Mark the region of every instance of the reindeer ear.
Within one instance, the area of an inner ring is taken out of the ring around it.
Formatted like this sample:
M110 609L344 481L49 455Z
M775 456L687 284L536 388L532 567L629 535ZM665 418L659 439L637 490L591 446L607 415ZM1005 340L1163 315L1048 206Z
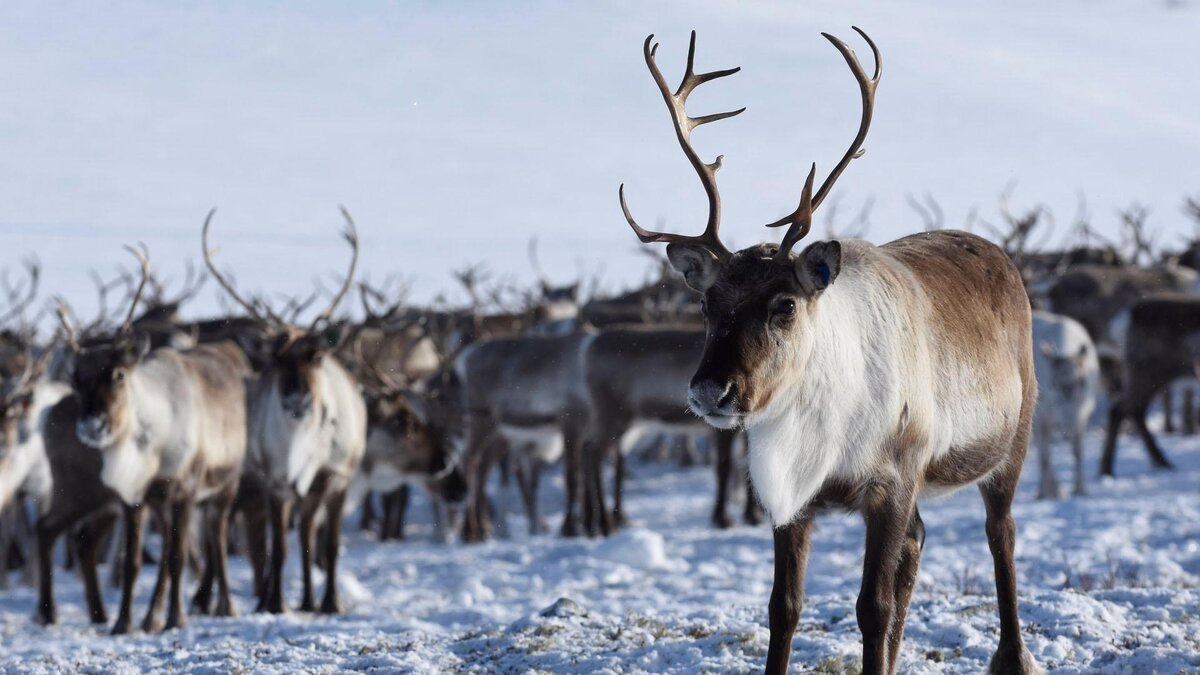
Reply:
M835 240L815 242L806 248L797 258L794 264L795 276L803 288L821 291L831 285L840 272L842 256L841 243Z
M137 364L148 354L151 348L150 338L148 334L144 333L139 333L124 342L120 356L122 365L131 366Z
M706 248L700 246L672 243L667 246L667 256L673 268L681 274L689 287L701 293L706 292L715 282L720 270L720 262L716 255Z

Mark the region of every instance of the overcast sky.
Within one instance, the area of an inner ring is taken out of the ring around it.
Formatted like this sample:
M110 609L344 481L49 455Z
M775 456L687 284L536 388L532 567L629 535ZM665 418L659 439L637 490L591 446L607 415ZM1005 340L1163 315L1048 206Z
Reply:
M1192 228L1178 209L1185 194L1200 194L1200 102L1195 71L1200 15L1191 3L1094 1L760 2L448 3L44 3L9 1L0 10L0 265L36 252L45 263L47 292L63 292L84 308L92 303L88 269L108 270L126 259L120 245L143 239L159 268L178 274L186 258L198 259L200 223L210 206L219 206L212 237L241 283L261 291L304 294L313 275L339 273L347 262L336 205L345 204L359 221L364 268L377 279L392 272L412 279L421 298L451 286L447 269L482 260L500 273L528 274L525 251L529 236L540 236L542 262L552 277L565 280L601 264L612 287L640 280L645 264L616 204L617 185L625 181L631 208L644 225L691 231L702 227L707 203L675 142L667 114L642 61L641 42L652 31L662 40L659 60L672 86L681 73L690 28L699 30L698 70L743 66L743 73L701 87L689 107L694 115L748 105L747 113L695 132L702 157L727 156L720 175L726 239L739 246L779 236L760 227L794 208L807 165L816 160L820 176L838 159L858 126L858 95L845 63L819 33L830 30L855 46L869 69L869 52L849 27L862 25L883 49L885 68L867 154L844 174L835 193L843 220L873 197L871 240L882 242L920 229L904 195L931 192L957 227L972 208L995 221L997 194L1015 180L1014 208L1047 203L1065 235L1082 190L1101 230L1115 232L1115 209L1137 199L1151 205L1151 224L1170 243ZM192 313L215 309L211 288Z

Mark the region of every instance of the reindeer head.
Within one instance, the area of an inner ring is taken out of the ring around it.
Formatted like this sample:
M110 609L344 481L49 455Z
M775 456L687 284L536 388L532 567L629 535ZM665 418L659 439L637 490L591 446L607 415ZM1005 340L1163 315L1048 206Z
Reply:
M455 464L442 435L432 424L425 406L414 393L402 390L389 390L370 393L367 397L368 425L368 454L373 449L392 460L395 469L404 475L424 477L439 477L449 472Z
M208 235L215 209L208 214L202 230L202 246L205 262L213 278L235 302L239 304L265 328L263 335L239 334L239 343L247 355L254 369L269 386L274 388L283 409L293 420L320 419L320 411L316 408L321 394L319 388L321 379L317 375L325 358L339 346L343 332L332 320L333 312L351 288L358 258L359 247L355 223L343 207L342 212L347 224L343 236L352 248L350 267L342 286L327 307L306 327L295 326L292 321L312 300L293 303L292 316L286 318L274 312L261 300L248 301L240 296L230 281L216 267L212 260L213 251L208 245Z
M45 349L41 355L35 358L31 349L26 345L23 354L7 359L0 381L0 460L8 456L9 450L27 442L32 432L35 421L30 418L33 402L34 388L39 378L45 373L54 354L56 342Z
M821 297L836 280L842 265L842 247L838 241L816 242L796 256L791 248L811 230L813 210L820 205L850 161L860 156L872 115L875 89L881 73L880 55L874 43L859 28L855 28L871 47L877 65L873 76L868 77L851 49L837 38L823 34L843 55L860 86L863 110L859 131L848 151L814 194L815 164L808 174L797 209L768 227L788 226L781 245L763 244L732 253L719 241L720 199L715 178L723 157L705 164L690 144L690 133L697 126L737 115L745 109L690 118L685 111L686 98L699 84L738 72L738 68L699 74L694 73L695 33L691 36L685 76L673 94L655 62L656 45L649 36L644 43L645 61L669 109L681 148L698 174L709 200L709 218L704 232L696 237L648 231L636 224L626 204L622 185L619 196L626 220L643 243L666 242L668 258L690 287L702 294L707 333L704 354L690 385L688 400L691 410L716 427L731 428L741 425L747 416L765 407L786 379L802 373L814 340L809 325Z
M139 249L126 247L138 260L141 270L141 281L133 295L124 321L118 330L110 336L86 340L81 346L78 329L71 321L65 303L58 302L58 315L68 349L74 355L71 379L80 404L80 415L77 424L77 434L81 442L99 448L104 448L128 438L133 432L135 422L130 404L134 371L151 350L148 336L133 331L133 316L142 296L150 271L149 255L144 245Z
M1053 344L1047 341L1040 345L1041 352L1050 370L1050 384L1059 396L1065 399L1074 399L1084 387L1092 369L1088 345L1084 344L1073 353L1060 353Z

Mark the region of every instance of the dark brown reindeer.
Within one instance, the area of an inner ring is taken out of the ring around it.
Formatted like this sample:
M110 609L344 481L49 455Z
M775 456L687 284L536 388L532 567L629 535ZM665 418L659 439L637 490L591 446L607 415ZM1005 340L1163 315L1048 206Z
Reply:
M733 253L719 241L719 196L714 175L721 163L700 161L688 138L695 126L735 115L726 112L692 119L685 111L686 98L699 84L734 73L738 69L694 74L694 32L682 83L672 94L655 62L651 35L644 44L645 61L670 111L680 146L699 175L709 200L709 218L703 234L695 236L651 232L637 225L620 195L627 222L643 242L667 242L669 259L704 297L707 332L705 350L689 389L690 408L715 427L748 430L753 486L775 525L775 579L769 607L770 639L766 672L785 673L802 604L804 573L815 514L835 506L862 512L868 530L862 585L857 605L865 673L895 673L908 604L916 577L925 531L915 503L919 494L978 484L985 504L987 539L994 559L1001 635L989 671L997 673L1028 673L1038 671L1021 638L1013 551L1016 535L1011 505L1027 449L1037 394L1031 342L1031 310L1018 270L999 247L966 232L943 231L914 235L877 247L863 241L821 241L794 255L791 248L811 230L812 215L850 161L859 156L870 124L880 69L879 51L857 27L874 54L877 69L868 77L850 47L826 33L851 68L862 94L862 120L853 144L814 194L815 165L808 175L797 210L769 226L788 226L781 245L761 244Z
M148 338L133 331L133 317L150 272L148 253L130 248L140 263L142 277L123 324L113 337L81 344L68 333L68 346L74 355L72 382L81 407L75 432L83 443L100 451L102 459L101 482L117 493L124 505L125 550L122 604L113 632L118 634L130 631L133 596L141 561L144 508L149 503L164 524L165 553L142 629L154 632L162 627L163 601L170 581L167 628L183 627L187 621L182 598L183 566L186 559L191 515L198 503L207 507L205 529L212 528L220 590L217 615L230 616L236 613L230 597L225 565L225 533L246 449L245 377L250 373L242 351L232 342L200 346L183 352L165 347L150 353ZM64 330L72 328L63 315Z
M1107 431L1101 462L1101 475L1112 476L1115 470L1116 442L1121 426L1126 419L1132 420L1154 467L1164 469L1173 468L1146 424L1148 409L1155 396L1167 389L1176 378L1200 376L1200 298L1175 295L1161 295L1143 300L1132 307L1124 346L1122 384L1121 390L1114 393L1110 406Z
M355 226L347 210L341 209L347 226L343 236L352 248L351 263L341 288L308 327L296 327L263 307L263 303L245 300L213 263L207 237L215 210L210 212L202 229L202 249L210 274L226 293L260 323L268 327L270 338L245 345L258 376L247 386L247 473L253 474L269 501L272 544L270 565L259 591L259 611L281 613L288 609L283 597L283 567L287 552L286 540L292 505L299 502L299 533L303 589L301 611L317 611L312 576L319 513L324 510L326 527L320 553L327 566L325 592L319 608L322 613L339 613L341 609L337 584L337 560L341 537L341 522L347 489L360 464L366 442L367 418L365 404L357 380L331 355L343 334L332 322L333 313L352 286L360 249Z
M716 483L716 494L711 520L715 527L727 528L733 525L727 508L734 463L733 445L738 432L726 429L713 429L687 410L687 385L704 350L705 334L703 328L686 326L631 326L603 331L587 345L583 360L591 417L584 456L583 513L584 528L587 534L607 534L627 523L623 508L623 483L626 471L625 457L643 431L659 430L690 435L707 432L711 435ZM614 459L612 511L608 511L601 481L603 463L610 457ZM757 503L749 489L743 518L749 525L761 522Z

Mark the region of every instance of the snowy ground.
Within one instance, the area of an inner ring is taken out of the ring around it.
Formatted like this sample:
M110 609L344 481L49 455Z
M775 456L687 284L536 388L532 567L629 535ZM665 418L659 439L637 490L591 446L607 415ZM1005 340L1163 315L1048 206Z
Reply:
M765 606L773 574L767 527L713 531L707 524L712 488L708 469L637 465L626 502L638 526L607 541L565 540L550 536L524 537L521 516L509 518L515 538L476 546L434 544L429 525L417 523L407 542L379 544L357 531L349 537L342 581L348 613L340 617L250 615L233 621L195 617L187 630L115 639L88 624L81 607L81 585L71 575L60 575L61 625L44 630L31 622L35 592L23 587L0 596L0 672L195 672L372 670L426 672L479 671L737 672L761 669L768 640ZM1034 475L1026 475L1016 508L1023 625L1031 651L1049 671L1072 673L1200 672L1200 442L1168 439L1166 447L1181 468L1173 473L1151 472L1140 449L1126 439L1116 483L1090 483L1092 496L1048 504L1033 501ZM981 672L998 639L990 559L983 535L982 508L973 489L922 506L929 534L918 587L910 613L901 671L908 673ZM808 599L794 645L795 671L855 672L860 637L853 614L861 558L862 526L856 517L832 516L821 519L808 574ZM248 609L249 570L240 558L232 565L239 605ZM155 569L148 568L140 583L143 607ZM558 485L546 490L547 507L559 500ZM546 617L542 612L562 597L571 600ZM298 579L293 568L291 597L298 598ZM1058 467L1065 478L1068 453L1063 452ZM119 594L107 591L110 607Z

